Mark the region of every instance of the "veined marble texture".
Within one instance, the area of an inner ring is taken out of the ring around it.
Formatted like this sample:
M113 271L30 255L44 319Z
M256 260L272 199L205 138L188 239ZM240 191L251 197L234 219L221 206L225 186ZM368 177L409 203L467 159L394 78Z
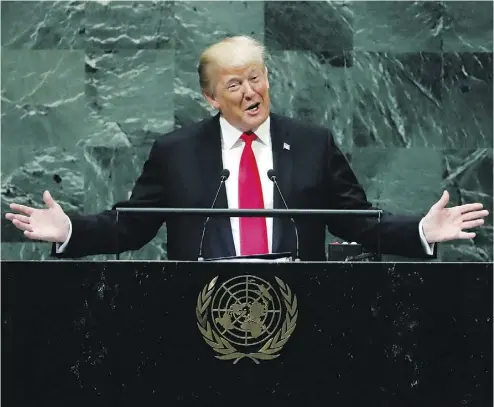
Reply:
M42 207L42 192L47 188L67 212L96 213L127 197L146 158L153 140L160 134L214 114L202 98L195 69L202 48L228 35L249 34L267 45L273 111L327 126L347 155L370 200L382 209L408 214L425 213L447 188L451 196L451 206L479 200L493 212L492 1L413 2L243 1L141 1L75 1L47 2L1 1L1 30L2 118L1 127L2 259L48 259L51 245L27 240L3 218L11 201ZM439 261L493 261L493 226L491 214L474 240L440 244ZM165 232L161 232L143 249L120 256L124 259L166 259ZM114 256L95 256L86 259L106 259Z

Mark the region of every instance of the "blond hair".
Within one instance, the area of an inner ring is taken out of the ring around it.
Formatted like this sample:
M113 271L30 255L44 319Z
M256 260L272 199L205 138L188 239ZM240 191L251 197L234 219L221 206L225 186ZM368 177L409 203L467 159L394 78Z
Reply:
M210 46L202 52L197 69L199 76L200 87L208 96L214 96L214 91L216 84L213 78L213 72L219 68L227 68L242 67L252 63L257 63L264 66L265 47L262 44L250 37L246 36L235 36L226 38L223 40Z

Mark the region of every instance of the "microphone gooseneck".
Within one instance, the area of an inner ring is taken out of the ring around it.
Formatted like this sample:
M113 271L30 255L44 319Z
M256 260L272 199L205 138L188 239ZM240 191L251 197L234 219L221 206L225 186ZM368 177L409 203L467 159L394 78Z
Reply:
M227 169L223 169L221 172L220 177L220 184L217 190L210 209L213 209L215 205L217 199L222 186L229 177L231 172ZM205 221L203 227L201 239L199 248L198 261L204 261L203 252L203 242L207 225L210 219L210 216L208 216Z
M267 175L269 179L273 182L276 187L284 205L286 209L289 209L287 204L281 191L277 182L276 172L272 169L271 169L267 171ZM299 240L298 229L295 222L293 217L289 217L293 225L295 233L296 239L296 251L295 262L300 262L299 251Z

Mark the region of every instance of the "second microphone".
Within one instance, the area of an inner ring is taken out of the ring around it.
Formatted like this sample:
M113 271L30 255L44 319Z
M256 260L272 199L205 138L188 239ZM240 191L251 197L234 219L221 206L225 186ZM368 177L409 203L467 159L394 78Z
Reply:
M286 209L289 209L287 204L281 191L278 184L276 175L275 170L271 169L267 171L267 175L270 180L274 183L279 194ZM296 262L300 262L299 251L299 239L298 230L295 222L293 217L289 217L293 225L295 233L296 241L296 252L294 261Z

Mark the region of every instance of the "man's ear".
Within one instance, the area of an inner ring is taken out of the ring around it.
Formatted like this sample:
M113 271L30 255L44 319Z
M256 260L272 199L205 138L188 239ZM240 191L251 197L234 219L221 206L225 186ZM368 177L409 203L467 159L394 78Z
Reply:
M219 110L219 104L214 98L209 95L204 91L203 90L203 95L208 102L214 109Z
M267 86L267 89L269 89L269 85L268 70L266 66L265 68L265 78Z

